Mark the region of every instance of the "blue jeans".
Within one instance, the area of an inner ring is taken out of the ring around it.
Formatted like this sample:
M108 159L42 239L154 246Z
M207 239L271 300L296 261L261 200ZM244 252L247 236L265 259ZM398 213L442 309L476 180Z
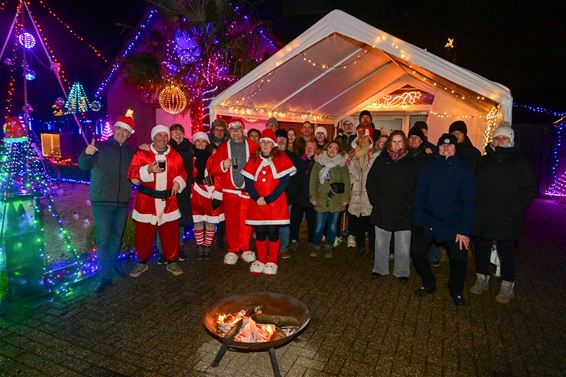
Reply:
M281 251L287 251L289 242L290 226L288 225L283 225L279 227L280 252ZM292 205L288 205L288 211L290 215L292 209Z
M325 229L325 226L327 226L326 243L329 247L333 247L337 233L338 227L338 221L342 212L316 212L315 217L315 226L313 238L313 246L319 247L321 244L323 233Z
M118 205L92 203L92 207L95 224L97 261L101 278L111 280L115 268L116 262L120 249L123 234L127 217L127 207Z

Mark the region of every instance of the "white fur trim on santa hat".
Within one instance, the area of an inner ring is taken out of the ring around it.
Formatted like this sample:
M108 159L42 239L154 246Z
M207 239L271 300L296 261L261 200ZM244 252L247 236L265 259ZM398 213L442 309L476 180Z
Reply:
M197 141L195 140L203 140L210 144L210 141L208 135L204 132L200 131L193 134L192 139L193 143Z
M234 121L229 123L227 129L230 130L231 128L239 126L243 128L241 129L245 129L245 128L244 124L240 121Z
M153 127L151 131L151 139L153 140L156 134L161 132L165 132L170 138L170 131L168 127L163 125L157 125Z
M133 134L135 132L133 128L131 126L124 122L120 121L116 121L114 124L114 127L119 127L124 129L130 132L130 134Z
M372 136L370 132L374 132L371 130L366 128L363 136L367 136L370 140L370 146L374 146L372 145L374 144ZM355 149L358 147L359 137L360 137L359 135L352 141L351 146L354 150Z
M317 126L314 133L315 135L319 132L325 133L324 134L326 139L327 137L328 139L328 134L326 128L322 126Z

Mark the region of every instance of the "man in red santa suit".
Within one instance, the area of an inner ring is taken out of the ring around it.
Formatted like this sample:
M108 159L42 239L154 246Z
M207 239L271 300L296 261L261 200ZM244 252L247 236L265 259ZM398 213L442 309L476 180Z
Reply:
M234 265L240 257L247 262L254 262L255 254L250 249L250 241L253 228L245 224L245 220L250 198L245 188L244 178L240 173L243 167L249 159L257 150L257 143L244 139L244 124L239 121L233 121L227 127L231 138L219 146L213 160L211 174L219 178L223 194L223 201L226 229L227 254L224 259L224 264Z
M259 140L260 150L250 158L241 173L245 178L246 187L252 200L249 206L246 218L246 224L255 226L257 259L250 265L250 273L255 274L276 275L278 268L278 258L280 246L279 233L279 226L289 224L289 214L285 190L289 182L289 177L296 173L296 169L291 160L285 153L278 149L276 135L272 129L264 129Z
M153 142L148 151L138 150L134 155L128 171L128 178L132 181L139 182L138 192L132 217L136 226L136 237L135 244L139 262L130 273L130 277L137 277L148 270L147 260L151 257L157 231L161 240L163 256L167 264L167 270L176 276L181 275L183 272L176 262L179 250L179 231L178 220L181 216L178 206L176 194L181 192L186 186L187 176L183 163L182 157L168 145L170 134L168 127L161 125L156 125L151 132L151 137Z

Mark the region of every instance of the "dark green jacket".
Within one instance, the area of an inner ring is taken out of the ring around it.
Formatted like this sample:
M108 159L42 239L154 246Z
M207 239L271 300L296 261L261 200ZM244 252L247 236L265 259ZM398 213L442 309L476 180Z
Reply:
M114 203L127 205L130 199L131 193L131 184L127 177L127 173L134 151L125 143L120 145L113 139L114 138L94 144L99 151L93 155L86 155L84 149L78 160L79 167L84 170L90 170L90 199L93 203L97 202Z
M311 201L316 200L317 204L314 209L318 212L342 212L344 209L341 203L349 203L351 188L349 171L347 166L341 164L335 167L330 170L330 180L321 184L319 178L319 173L323 166L318 162L316 162L311 170L309 195ZM330 184L339 182L344 183L344 193L340 194L334 194L329 197L329 192L331 191Z

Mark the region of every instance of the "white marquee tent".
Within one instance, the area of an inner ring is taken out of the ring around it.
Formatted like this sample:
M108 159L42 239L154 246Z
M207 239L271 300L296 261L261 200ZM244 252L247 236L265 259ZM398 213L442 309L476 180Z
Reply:
M512 97L509 89L384 32L340 10L334 10L241 79L214 98L210 105L210 120L222 115L240 117L254 121L261 121L273 116L283 121L300 122L307 120L321 124L334 124L343 118L358 113L363 109L370 109L375 119L388 114L419 115L426 118L429 125L429 138L434 142L452 121L463 119L468 125L468 134L475 146L482 146L484 137L488 136L499 121L511 122ZM390 107L383 98L391 99L394 92L408 89L424 92L431 100L427 103L393 103ZM403 128L406 132L411 124L404 121Z

